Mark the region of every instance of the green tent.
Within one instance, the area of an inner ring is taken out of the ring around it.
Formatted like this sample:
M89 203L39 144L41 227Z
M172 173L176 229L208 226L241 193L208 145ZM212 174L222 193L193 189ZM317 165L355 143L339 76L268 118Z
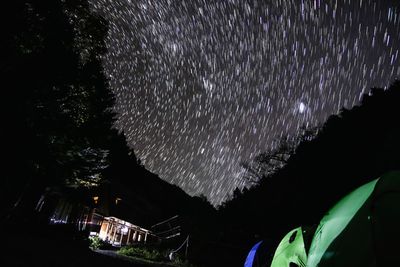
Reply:
M400 247L400 172L392 172L386 174L379 178L360 187L339 201L322 219L314 235L308 255L307 267L350 266L354 267L361 266L400 266L400 260L398 255Z
M291 230L282 240L279 244L275 252L271 265L271 267L280 267L299 266L304 267L307 260L306 250L304 245L303 232L302 227L298 227L298 228Z

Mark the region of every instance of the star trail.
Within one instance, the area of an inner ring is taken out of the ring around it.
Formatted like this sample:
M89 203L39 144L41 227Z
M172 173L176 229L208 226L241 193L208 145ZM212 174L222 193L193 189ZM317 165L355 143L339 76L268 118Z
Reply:
M213 204L219 204L237 187L244 187L240 162L250 160L259 153L270 149L282 135L295 135L300 127L318 125L343 107L349 108L358 104L363 94L368 92L370 87L384 87L400 76L400 5L398 1L364 0L325 1L283 0L266 1L222 0L213 1L185 0L174 1L168 0L147 1L143 0L91 0L91 8L109 20L108 51L104 59L104 66L112 90L116 96L115 109L118 115L116 127L123 131L129 143L146 167L164 179L181 187L192 195L205 194Z

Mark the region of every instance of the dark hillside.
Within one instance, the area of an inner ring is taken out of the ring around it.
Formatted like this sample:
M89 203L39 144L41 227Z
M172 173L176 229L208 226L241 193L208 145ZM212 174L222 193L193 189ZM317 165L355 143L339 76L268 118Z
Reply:
M397 153L400 149L400 82L396 80L388 90L373 88L368 96L364 94L361 105L348 110L343 108L338 115L332 115L319 131L317 136L311 141L305 140L301 142L284 167L272 175L264 177L256 186L243 193L239 193L221 208L221 214L225 223L230 225L225 232L228 237L235 233L240 233L230 242L247 244L249 248L256 240L265 239L278 240L292 228L302 225L312 225L317 224L322 215L337 201L350 191L388 171L400 169L400 158Z

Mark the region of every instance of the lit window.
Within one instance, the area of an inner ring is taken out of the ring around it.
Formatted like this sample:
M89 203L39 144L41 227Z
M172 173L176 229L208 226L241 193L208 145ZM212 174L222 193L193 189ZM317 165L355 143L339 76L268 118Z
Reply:
M98 201L99 197L98 196L94 196L93 199L95 204L98 204Z

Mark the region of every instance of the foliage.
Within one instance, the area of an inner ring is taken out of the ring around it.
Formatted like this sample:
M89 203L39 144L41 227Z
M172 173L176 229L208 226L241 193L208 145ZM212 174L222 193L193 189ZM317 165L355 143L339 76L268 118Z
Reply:
M103 71L101 59L106 50L105 41L107 26L105 20L90 11L87 1L42 0L11 1L6 13L2 18L2 24L7 26L3 34L0 52L3 59L0 63L1 74L7 87L3 96L12 108L4 122L7 127L5 140L8 144L3 151L7 156L4 191L7 201L19 198L14 192L18 192L22 188L39 191L49 185L96 186L104 180L103 172L109 165L109 154L108 139L115 133L111 130L115 114L112 110L114 99Z
M89 247L92 249L96 250L101 248L105 246L107 244L104 241L97 236L90 236L89 239Z
M193 263L192 265L188 260L183 260L178 254L174 254L174 258L173 258L172 262L169 261L167 253L164 253L157 250L143 247L126 246L121 248L120 249L117 253L121 255L133 257L157 262L171 262L167 265L169 266L186 267L194 267Z
M127 247L122 247L118 252L118 254L140 258L153 261L161 261L165 260L165 256L164 256L158 251L154 249L148 249L143 247L125 246Z

